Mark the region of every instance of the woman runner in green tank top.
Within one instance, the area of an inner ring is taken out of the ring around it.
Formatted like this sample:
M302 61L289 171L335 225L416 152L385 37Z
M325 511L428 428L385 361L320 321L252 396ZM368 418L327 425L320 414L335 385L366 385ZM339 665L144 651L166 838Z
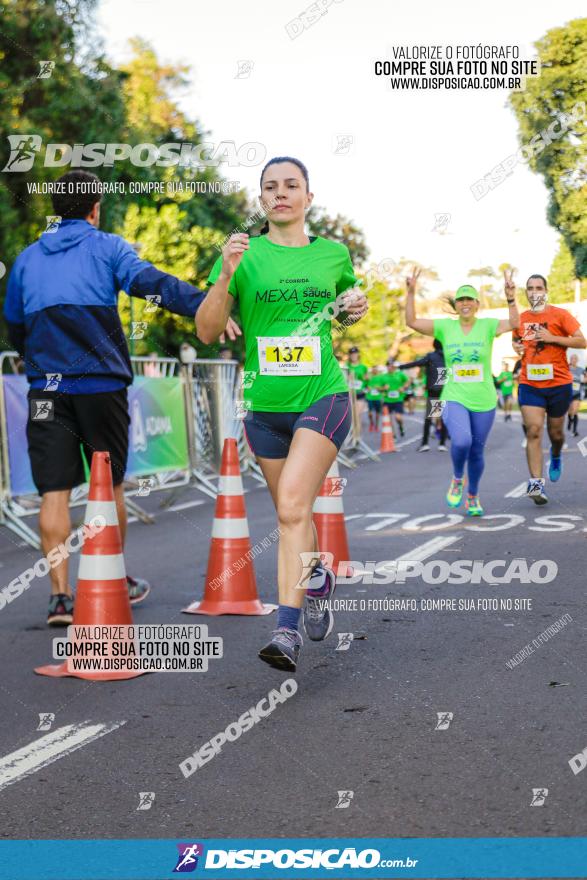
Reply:
M350 427L348 386L332 350L331 325L333 316L352 324L367 312L367 297L355 287L357 283L346 245L320 237L309 237L305 231L305 213L312 202L307 169L299 160L283 157L269 161L262 172L260 202L267 217L266 234L251 238L245 233L232 234L208 277L210 289L196 316L197 335L205 343L213 343L224 329L234 299L238 299L246 348L245 373L247 380L244 427L247 439L266 479L277 513L280 531L278 566L279 609L276 631L258 656L270 665L294 672L302 642L298 627L304 596L303 622L306 633L311 640L322 640L332 631L333 617L324 600L331 597L336 585L335 576L320 560L316 531L312 522L312 509L325 478Z

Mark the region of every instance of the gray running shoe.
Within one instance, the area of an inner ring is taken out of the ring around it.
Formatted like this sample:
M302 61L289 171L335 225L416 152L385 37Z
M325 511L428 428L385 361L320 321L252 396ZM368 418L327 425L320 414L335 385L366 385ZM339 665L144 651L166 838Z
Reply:
M327 601L332 600L336 587L336 578L332 570L319 566L314 572L310 580L310 587L307 592L303 609L303 623L304 629L309 639L315 641L323 640L331 633L334 623L333 612L325 606Z
M300 651L303 641L301 635L295 630L289 629L285 627L281 627L273 631L271 640L258 654L259 658L273 667L288 672L295 672Z
M548 501L544 488L544 479L530 479L528 483L527 492L527 496L531 498L538 505L545 505Z

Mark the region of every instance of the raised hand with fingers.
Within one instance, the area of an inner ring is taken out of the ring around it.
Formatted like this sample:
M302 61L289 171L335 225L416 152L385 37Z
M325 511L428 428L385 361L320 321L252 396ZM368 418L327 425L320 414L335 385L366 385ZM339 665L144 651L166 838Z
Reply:
M416 291L417 287L417 283L421 273L421 268L414 266L410 275L406 279L407 291L409 295L414 295Z

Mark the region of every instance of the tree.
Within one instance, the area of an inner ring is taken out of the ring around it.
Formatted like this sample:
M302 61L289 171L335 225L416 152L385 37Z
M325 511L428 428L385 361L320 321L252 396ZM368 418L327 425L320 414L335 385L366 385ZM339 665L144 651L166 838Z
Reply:
M549 194L548 220L562 235L574 260L576 276L580 278L587 276L587 144L585 138L585 103L587 99L587 19L577 19L564 26L549 30L543 38L536 43L541 66L540 77L527 77L525 90L511 93L509 100L518 121L520 143L525 147L530 167L542 176Z
M548 277L549 300L554 303L569 303L574 302L576 281L575 268L573 257L565 241L561 238L558 251L554 258ZM587 281L582 281L581 286L581 296L587 295Z
M307 223L310 234L321 236L341 242L347 246L354 266L360 268L366 260L369 254L364 234L352 221L339 214L334 218L328 215L325 209L312 205L306 216Z

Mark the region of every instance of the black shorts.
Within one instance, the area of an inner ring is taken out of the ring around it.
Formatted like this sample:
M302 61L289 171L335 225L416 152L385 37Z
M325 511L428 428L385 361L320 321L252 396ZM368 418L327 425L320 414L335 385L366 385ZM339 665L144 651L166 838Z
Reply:
M252 452L257 457L273 459L286 458L295 432L298 428L308 428L326 436L339 451L350 429L352 419L348 392L325 396L302 412L285 412L249 411L243 422L246 437Z
M110 453L113 481L113 486L123 482L127 462L129 425L127 390L124 389L102 393L73 395L39 389L29 389L29 415L27 425L28 448L33 478L39 494L51 491L70 489L86 481L80 444L89 466L94 451L106 451ZM53 407L40 407L35 401L52 401ZM48 411L48 416L44 418L32 418Z
M374 412L381 413L381 400L369 400L367 402L369 411Z

